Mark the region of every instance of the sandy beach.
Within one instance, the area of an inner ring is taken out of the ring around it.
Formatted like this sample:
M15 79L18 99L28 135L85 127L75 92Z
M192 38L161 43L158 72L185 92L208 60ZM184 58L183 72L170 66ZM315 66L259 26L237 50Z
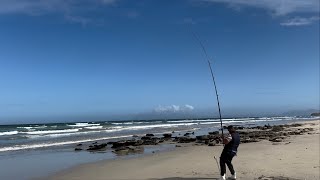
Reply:
M219 171L214 156L218 158L224 146L218 145L213 146L199 145L192 143L187 144L182 144L174 150L167 152L156 152L153 154L137 158L111 160L81 165L58 173L48 178L51 179L99 179L122 180L172 180L176 179L185 180L212 179L214 180L219 178ZM240 145L238 154L233 161L238 178L243 180L260 179L298 179L315 180L319 179L319 171L320 166L319 159L319 143L320 139L319 130L319 120L316 121L304 122L302 126L289 128L292 130L307 128L312 128L315 130L301 135L293 135L280 142L274 142L263 140L259 142L249 143L244 143ZM228 170L226 176L230 175Z

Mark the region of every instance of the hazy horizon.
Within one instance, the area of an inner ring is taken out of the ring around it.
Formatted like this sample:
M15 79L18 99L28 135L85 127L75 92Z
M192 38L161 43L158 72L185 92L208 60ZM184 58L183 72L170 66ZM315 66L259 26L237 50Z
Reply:
M84 122L88 122L111 121L127 121L152 120L175 119L193 119L210 118L219 119L218 113L214 113L215 109L211 110L191 112L175 112L169 111L161 113L149 112L150 113L144 112L144 113L113 115L78 115L60 116L38 117L26 117L22 118L18 117L11 117L7 119L5 118L2 119L2 123L0 125L21 124L30 124L53 123L61 123ZM222 112L222 118L235 118L258 117L273 117L294 116L309 117L311 113L315 113L320 111L320 109L311 109L298 110L294 110L283 112L268 111L261 113L257 113L249 112L245 113L235 112L230 112L226 113Z

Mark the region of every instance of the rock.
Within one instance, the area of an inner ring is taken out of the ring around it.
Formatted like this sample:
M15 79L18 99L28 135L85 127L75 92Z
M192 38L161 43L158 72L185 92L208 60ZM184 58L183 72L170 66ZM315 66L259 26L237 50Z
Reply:
M172 134L168 133L164 134L163 133L164 138L166 138L167 139L172 137Z
M196 138L186 137L179 137L178 140L179 143L188 143L196 141Z
M219 135L219 131L214 131L212 132L207 133L210 135Z
M140 138L142 139L140 140L151 140L151 136L144 136Z
M302 126L302 124L294 123L296 124L291 124L291 127L297 127Z
M75 151L80 151L84 149L81 148L75 148Z
M148 140L148 138L143 139L142 144L145 145L156 145L160 142L160 138L155 137L151 138L151 136Z
M278 132L284 130L284 128L280 125L278 126L273 126L272 130L270 131Z
M128 154L129 153L129 149L125 147L118 147L120 148L116 148L113 152L115 152L115 153L123 155L124 154Z
M217 144L214 142L210 142L209 141L208 146L215 146Z
M111 145L116 142L111 141L106 143L109 145Z
M201 141L205 140L209 140L209 136L207 135L204 135L200 136L196 136L196 139Z
M111 148L117 148L125 146L139 146L143 144L143 141L141 140L126 140L128 141L123 141L113 142L112 146L113 145Z
M181 147L181 145L177 145L174 147Z
M271 129L273 127L269 125L271 124L269 124L264 126L266 129Z
M144 149L140 146L127 146L127 147L130 151L139 152L137 151L141 151Z
M89 145L89 148L86 150L92 151L105 149L104 148L108 145L105 143L101 144L95 144L95 145L90 147Z
M146 134L147 137L153 137L155 135L153 134Z
M241 131L237 132L241 135L245 135L249 134L249 132L243 131Z
M318 116L316 117L320 116L320 112L316 113L312 113L311 116Z
M240 142L243 143L248 143L255 142L259 142L259 140L258 139L244 138L245 139L240 139Z
M77 146L82 146L81 142L80 144L77 144Z
M190 136L191 133L188 132L183 135L185 136Z
M138 146L143 145L143 140L137 140L135 144L134 145L134 146Z
M157 145L158 143L158 142L150 140L147 140L143 142L143 145Z
M304 134L300 131L296 131L292 133L294 133L294 135L300 135Z
M125 142L126 141L117 141L119 142L115 142L113 143L111 148L115 148L113 149L118 148L122 147L126 145Z
M124 147L119 147L114 150L113 152L118 153L116 154L121 154L136 153L142 153L144 150L144 148L140 146L122 146Z
M269 139L269 141L276 142L282 142L282 138L280 137L274 137L276 138Z
M134 138L138 138L140 136L136 135L131 136Z

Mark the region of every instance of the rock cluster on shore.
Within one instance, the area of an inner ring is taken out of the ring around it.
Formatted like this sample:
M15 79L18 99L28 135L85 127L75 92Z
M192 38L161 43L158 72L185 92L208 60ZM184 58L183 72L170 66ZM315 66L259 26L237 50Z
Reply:
M160 143L174 144L181 143L194 143L198 145L203 145L214 146L217 144L221 144L222 140L221 136L217 130L213 132L209 132L207 135L195 136L193 132L188 132L181 136L174 136L170 133L165 133L160 137L153 134L147 134L141 137L133 136L131 140L121 140L113 142L103 143L100 144L96 142L93 143L86 148L86 150L91 151L103 151L107 149L110 144L112 152L119 154L137 153L143 153L145 145L157 145ZM290 125L280 125L272 126L268 125L262 126L248 127L238 126L237 128L241 139L241 143L246 143L257 142L263 140L268 140L272 142L282 142L288 137L292 135L301 135L307 133L309 133L314 130L311 128L299 128L302 124L292 124ZM78 144L74 151L79 151L85 149L82 144ZM180 145L176 145L176 147L181 147Z

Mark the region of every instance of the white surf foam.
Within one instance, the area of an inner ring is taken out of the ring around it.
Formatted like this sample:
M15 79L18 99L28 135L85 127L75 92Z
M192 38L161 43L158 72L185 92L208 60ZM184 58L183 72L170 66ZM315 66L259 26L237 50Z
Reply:
M65 133L76 132L77 132L81 129L83 128L79 128L77 129L71 129L59 130L55 130L39 131L25 132L21 132L24 133L32 135L49 134Z
M220 122L201 122L200 124L202 125L213 124L220 124Z
M48 126L44 125L42 126L38 126L33 128L41 129L42 128L46 128Z
M96 124L82 123L76 123L74 124L69 125L68 123L68 126L75 127L81 127L94 126L100 126L100 124Z
M31 129L35 127L18 127L16 128L23 129Z
M124 136L118 136L108 137L92 139L81 140L73 141L58 142L52 143L43 143L39 144L25 145L19 145L8 147L6 147L0 148L0 152L11 151L23 150L30 149L42 148L46 147L57 146L73 144L80 143L95 141L105 140L119 138L123 138L130 137L133 135L128 135Z
M0 132L0 136L11 135L19 134L18 133L18 131L9 131L7 132Z
M130 122L125 122L123 123L112 123L110 124L117 125L130 125L134 123Z
M91 126L87 127L83 127L86 129L102 129L104 127L102 126Z

